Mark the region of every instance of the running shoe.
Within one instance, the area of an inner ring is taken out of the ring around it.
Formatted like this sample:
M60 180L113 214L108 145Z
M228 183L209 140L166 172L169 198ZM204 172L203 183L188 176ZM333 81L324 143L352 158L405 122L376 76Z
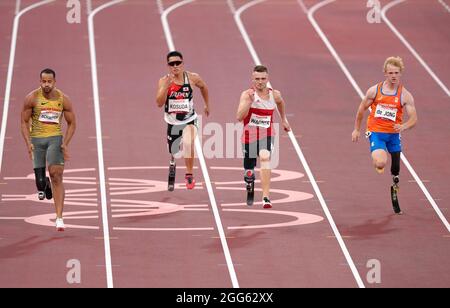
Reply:
M264 197L263 200L263 207L264 209L268 209L272 208L272 204L270 200L268 199L270 198Z
M43 200L45 199L45 192L43 191L38 191L38 199L42 201Z
M56 221L56 227L57 231L60 231L61 232L65 230L65 226L62 218L57 218Z
M193 190L195 187L195 183L196 183L194 178L192 174L186 174L185 178L186 186L188 190Z
M53 198L52 191L51 183L49 178L47 176L46 179L46 184L45 193L45 197L47 200L51 200Z

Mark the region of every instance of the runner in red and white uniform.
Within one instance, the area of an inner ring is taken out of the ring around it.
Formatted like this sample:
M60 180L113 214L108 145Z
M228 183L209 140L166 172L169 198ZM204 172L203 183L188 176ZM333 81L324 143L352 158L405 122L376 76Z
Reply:
M237 119L244 124L242 139L244 155L245 180L247 184L254 183L255 178L254 169L257 164L257 158L260 157L261 177L261 182L263 193L263 208L269 208L273 207L270 201L271 159L271 154L273 147L273 139L275 135L275 131L273 125L274 112L278 107L282 122L285 131L290 131L290 126L287 120L285 110L285 103L281 95L280 91L269 88L268 85L269 79L268 70L265 66L259 65L254 68L252 75L253 88L242 92L239 107L237 113Z
M198 127L197 122L197 114L194 107L193 94L193 90L192 86L199 88L205 103L204 112L206 116L209 116L209 98L208 89L205 83L199 75L195 73L185 71L183 61L183 57L181 53L177 51L170 51L167 56L167 62L169 73L159 80L156 101L159 108L165 107L165 120L168 124L167 137L169 149L171 156L170 169L169 173L175 176L175 160L174 155L180 151L180 144L183 139L183 149L186 167L186 174L185 179L187 189L192 190L195 186L195 180L193 175L194 159L194 145ZM169 186L169 190L173 190L173 186Z

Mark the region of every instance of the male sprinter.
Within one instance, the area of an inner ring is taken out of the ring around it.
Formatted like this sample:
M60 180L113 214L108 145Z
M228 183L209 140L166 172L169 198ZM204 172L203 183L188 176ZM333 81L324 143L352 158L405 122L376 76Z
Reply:
M40 88L31 92L26 96L21 115L21 131L27 146L30 157L33 161L38 196L41 201L45 198L50 200L53 196L56 210L56 227L58 231L64 231L63 213L65 193L63 183L64 164L68 157L68 146L74 134L76 125L75 120L75 116L71 102L67 96L61 91L55 87L56 81L56 73L51 69L44 69L40 75ZM62 136L61 121L63 115L67 123L67 129L65 137ZM48 165L48 170L51 180L51 186L46 174L46 162Z
M206 84L198 74L186 71L184 70L183 57L181 53L177 51L170 51L166 57L169 73L159 80L156 101L159 108L165 107L165 120L168 124L167 135L169 150L171 156L169 172L169 177L168 190L173 192L175 181L176 165L174 156L180 151L181 140L183 140L183 146L186 169L185 182L188 190L193 190L195 187L195 180L193 175L194 159L194 149L198 126L197 121L197 114L194 108L192 84L200 89L205 105L204 112L207 117L210 113L208 88Z
M237 120L244 123L244 127L242 141L243 145L245 174L244 179L247 184L247 189L248 193L247 204L252 206L253 202L255 174L254 170L257 164L257 158L260 157L261 182L263 193L263 208L273 208L270 199L271 163L272 142L275 132L273 126L273 117L275 109L278 108L282 122L285 131L290 131L291 129L286 117L285 110L285 103L280 92L268 87L269 76L267 67L259 65L254 68L252 75L253 88L242 92L237 113Z
M400 133L415 126L417 121L417 116L414 99L410 92L405 89L401 83L401 79L404 68L403 60L399 57L388 57L384 64L384 72L386 80L370 88L358 109L354 129L352 133L352 141L357 142L360 137L360 130L363 117L366 110L371 108L367 123L367 131L366 136L369 138L374 168L379 174L383 173L388 159L388 151L391 155L391 173L393 177L393 184L391 187L391 194L394 211L397 214L402 214L397 198L400 168L400 162L402 147L400 138ZM405 109L409 117L407 122L403 123L403 112Z

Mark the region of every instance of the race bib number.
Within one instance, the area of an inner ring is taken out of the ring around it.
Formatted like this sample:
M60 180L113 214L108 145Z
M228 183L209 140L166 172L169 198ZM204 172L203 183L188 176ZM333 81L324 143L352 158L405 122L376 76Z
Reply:
M168 105L169 105L168 112L171 113L189 113L190 111L190 103L189 99L184 99L180 100L169 100Z
M42 110L39 117L39 121L45 123L59 124L60 123L60 119L62 112L55 111L49 110Z
M397 109L395 108L391 108L378 104L375 113L375 118L381 118L395 122L397 117Z
M249 124L249 126L253 126L257 127L266 128L266 129L270 128L271 124L271 116L259 116L255 114L252 114Z

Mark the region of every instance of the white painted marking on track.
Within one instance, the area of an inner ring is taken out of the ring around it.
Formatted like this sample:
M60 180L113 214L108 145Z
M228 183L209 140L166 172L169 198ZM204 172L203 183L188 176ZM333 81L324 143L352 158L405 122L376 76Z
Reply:
M97 63L95 42L94 21L95 15L101 11L107 8L125 1L126 0L114 0L116 1L111 1L104 4L92 11L88 18L89 44L90 49L91 67L93 90L93 95L95 114L98 158L99 174L101 201L102 211L102 218L104 238L105 257L107 280L107 288L114 288L113 279L111 253L108 214L108 206L107 199L104 158L103 153L103 144L100 107L100 101L98 81Z
M223 225L220 216L207 167L198 134L195 141L195 146L205 181L211 204L218 232L220 236L222 248L223 248L225 257L233 288L239 288L239 284L228 244L226 239ZM178 8L191 3L196 0L186 0L177 3L166 9L161 15L161 19L167 43L170 50L175 50L175 47L170 28L168 21L168 16L170 13Z
M305 4L304 1L305 0L297 0L298 3L305 14L308 14L308 9Z
M336 0L327 0L321 2L317 4L309 10L308 17L311 23L327 47L354 88L359 95L362 100L365 96L354 78L351 74L330 42L314 18L314 13L319 9L335 1ZM450 224L442 213L437 204L409 162L403 152L401 155L401 159L423 192L429 202L446 228L450 233ZM385 7L383 10L387 8Z
M86 0L86 11L87 15L90 15L92 12L92 0Z
M387 11L393 7L397 5L406 1L407 0L398 0L391 2L383 7L381 14L382 18L391 30L399 39L413 55L417 60L445 93L450 97L450 91L448 88L440 79L429 66L419 54L405 38L397 29L386 16Z
M235 14L236 10L235 4L234 4L233 0L227 0L227 2L231 11L232 14Z
M289 133L290 139L303 166L310 180L314 190L331 227L337 239L343 253L346 259L349 264L354 277L359 287L364 288L365 287L360 275L344 242L341 236L318 185L302 151L298 143L292 130ZM259 57L243 24L241 19L241 15L246 9L266 1L264 0L256 0L248 3L237 10L234 16L239 29L251 55L256 65L261 64Z
M41 1L27 7L17 13L14 19L11 41L10 53L7 76L5 91L3 111L2 120L0 131L0 174L2 170L3 155L4 151L4 146L6 133L9 108L9 104L11 99L11 95L12 81L15 62L16 47L20 21L20 19L23 15L32 10L39 7L50 3L56 0L44 0L46 1Z
M450 12L450 6L447 4L442 0L438 0L439 3L446 9L449 14Z
M16 0L15 15L17 15L20 11L21 4L21 0Z
M158 6L158 10L161 16L164 12L164 7L162 1L163 0L156 0L157 6Z

